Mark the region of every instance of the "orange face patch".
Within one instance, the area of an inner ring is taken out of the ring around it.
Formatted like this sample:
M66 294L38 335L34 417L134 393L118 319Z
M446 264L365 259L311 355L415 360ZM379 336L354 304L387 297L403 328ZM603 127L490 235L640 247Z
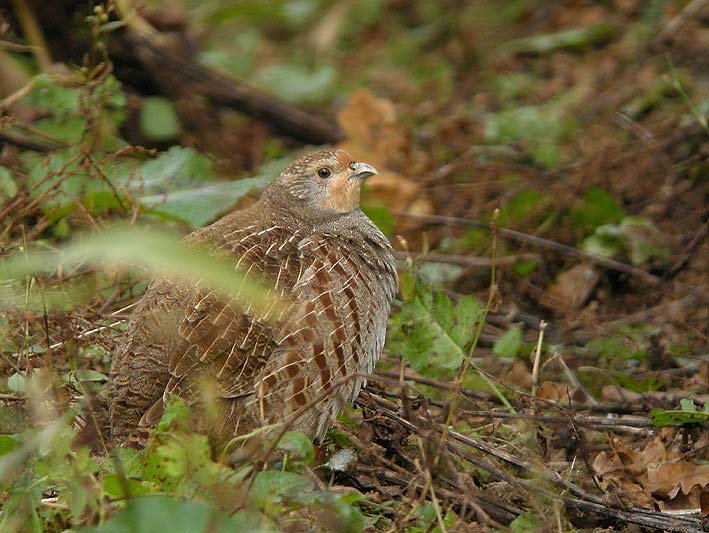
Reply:
M320 201L320 206L324 209L333 210L342 213L350 212L359 206L361 181L357 179L349 179L349 171L343 171L329 180L328 185L328 194Z

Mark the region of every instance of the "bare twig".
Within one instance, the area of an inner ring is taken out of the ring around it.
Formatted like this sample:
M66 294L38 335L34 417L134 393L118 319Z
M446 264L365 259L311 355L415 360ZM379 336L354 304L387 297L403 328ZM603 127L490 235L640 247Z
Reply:
M633 523L666 531L689 533L702 530L702 520L689 517L672 516L663 513L647 511L643 509L619 509L607 506L602 498L591 494L564 479L557 473L544 468L525 463L522 459L469 438L449 429L448 434L454 440L521 468L532 474L532 478L541 476L554 485L578 497L570 497L558 494L528 479L515 477L491 463L469 453L450 441L446 441L446 448L452 453L468 461L477 467L486 471L494 477L509 484L555 500L561 500L566 506L579 509L603 516L607 516ZM386 417L398 423L413 433L421 434L418 425L396 414L396 406L390 402L364 392L365 401L368 397L372 402L364 403ZM436 430L442 431L440 424Z
M706 220L707 216L705 214L705 221L697 231L692 240L688 243L683 252L671 267L664 275L664 279L671 279L685 267L689 262L698 248L705 239L709 233L709 220Z
M674 35L686 22L700 11L708 2L708 0L692 0L664 27L654 40L654 44L663 43Z
M404 381L411 381L422 384L449 391L456 390L455 386L447 382L442 382L432 379L408 373L401 374L397 372L376 368L374 374L398 380L402 376ZM492 397L488 394L463 388L461 388L461 394L471 399L478 400L488 400Z
M532 387L531 395L535 398L538 384L540 363L541 359L541 352L543 344L544 333L546 329L547 325L546 321L542 320L539 325L538 341L535 349L533 353Z
M39 142L28 137L24 136L8 131L0 131L0 141L9 144L22 148L38 152L45 153L52 151L55 147Z
M593 405L598 403L586 389L577 377L573 371L569 368L560 352L554 352L553 356L546 362L548 363L555 360L558 361L569 381L576 390L582 392L586 401Z

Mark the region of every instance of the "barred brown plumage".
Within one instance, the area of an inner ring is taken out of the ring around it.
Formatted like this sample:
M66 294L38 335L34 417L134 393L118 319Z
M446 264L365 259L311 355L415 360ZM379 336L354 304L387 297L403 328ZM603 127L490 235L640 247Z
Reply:
M340 408L356 397L383 350L388 313L397 285L395 265L390 244L376 226L358 209L361 180L377 172L371 166L354 161L348 153L335 148L306 155L289 166L264 192L259 201L250 208L230 214L188 237L188 243L207 244L212 253L235 258L235 264L267 280L288 305L258 313L248 305L190 284L161 279L153 281L140 302L112 362L109 386L110 415L114 442L123 445L137 428L153 426L159 419L165 403L175 394L197 405L199 428L221 443L262 426L292 418L292 428L321 439ZM208 416L210 397L218 412Z

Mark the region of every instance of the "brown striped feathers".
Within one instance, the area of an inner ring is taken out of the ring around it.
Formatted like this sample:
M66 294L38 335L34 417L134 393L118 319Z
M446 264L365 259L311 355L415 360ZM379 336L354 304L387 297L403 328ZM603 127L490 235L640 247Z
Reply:
M157 424L165 403L175 394L195 405L200 429L221 443L269 424L288 421L292 428L321 439L342 405L355 399L382 351L390 303L396 291L395 265L388 240L358 208L361 180L376 173L372 166L356 162L343 150L325 150L305 156L288 167L251 208L229 214L217 222L192 234L187 240L208 246L216 254L233 257L235 264L265 281L283 298L284 306L256 313L247 302L231 300L197 286L160 279L153 281L136 310L125 336L113 358L109 387L110 409L113 436L116 444L124 444L137 429Z

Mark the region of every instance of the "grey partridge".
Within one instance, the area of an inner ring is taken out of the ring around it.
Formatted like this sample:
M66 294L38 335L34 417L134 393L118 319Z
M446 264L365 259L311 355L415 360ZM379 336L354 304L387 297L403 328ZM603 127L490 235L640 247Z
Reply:
M125 444L139 427L152 427L163 413L163 405L176 395L195 405L199 428L219 443L270 424L288 420L291 428L320 440L343 405L355 399L382 352L390 304L396 292L397 276L391 247L384 234L358 209L361 180L378 172L371 166L354 160L347 152L332 148L307 155L292 163L265 191L252 207L234 212L189 236L187 242L205 245L216 255L232 257L236 265L260 276L288 303L275 319L253 311L248 303L234 301L199 286L160 278L152 282L137 307L123 339L113 356L108 391L112 435L116 444Z

